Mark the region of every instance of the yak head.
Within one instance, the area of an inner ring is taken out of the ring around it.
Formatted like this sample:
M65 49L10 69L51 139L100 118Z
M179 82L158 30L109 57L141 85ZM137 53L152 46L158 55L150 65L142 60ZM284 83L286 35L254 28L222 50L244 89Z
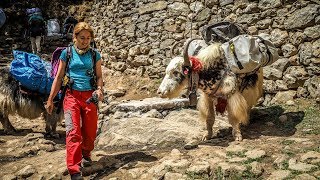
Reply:
M179 96L179 95L184 88L188 85L188 80L189 78L187 73L188 69L185 65L184 60L182 57L174 57L170 62L166 69L166 73L164 78L161 83L158 90L158 94L162 97L166 98L173 98Z
M183 57L175 57L171 60L166 69L166 73L164 78L161 83L157 91L160 96L164 98L173 98L179 96L182 91L188 84L189 80L189 76L191 72L191 65L189 59L188 52L188 48L189 44L195 39L189 39L186 43L183 52Z

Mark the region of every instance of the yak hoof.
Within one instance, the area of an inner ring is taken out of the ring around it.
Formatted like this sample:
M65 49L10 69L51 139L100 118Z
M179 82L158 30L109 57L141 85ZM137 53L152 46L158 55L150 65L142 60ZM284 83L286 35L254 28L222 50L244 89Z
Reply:
M8 135L12 135L16 133L16 130L14 128L10 128L8 129L4 129L4 133Z
M238 133L234 134L235 141L242 141L243 139L241 133Z
M235 141L242 141L243 140L242 135L237 136L235 137Z
M61 138L59 137L61 136L57 133L49 132L45 134L45 137L57 139Z
M52 138L59 139L60 139L60 135L58 133L54 133L52 136L54 137Z
M207 133L202 137L202 141L206 141L212 139L212 133Z
M241 131L233 130L232 132L233 136L235 139L235 141L242 141L243 140L242 136Z

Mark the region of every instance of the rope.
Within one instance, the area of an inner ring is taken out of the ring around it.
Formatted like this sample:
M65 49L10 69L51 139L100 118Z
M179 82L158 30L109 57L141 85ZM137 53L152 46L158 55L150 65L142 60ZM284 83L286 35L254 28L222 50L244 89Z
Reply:
M194 17L192 14L191 20L190 31L190 37L192 40L192 28L193 30L192 26ZM195 14L197 3L197 1L195 1L195 5L193 11Z

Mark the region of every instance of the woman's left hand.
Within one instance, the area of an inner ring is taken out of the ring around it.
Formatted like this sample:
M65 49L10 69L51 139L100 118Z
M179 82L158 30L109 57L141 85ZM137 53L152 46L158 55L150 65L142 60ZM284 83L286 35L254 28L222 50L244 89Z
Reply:
M103 90L102 89L98 89L94 92L98 95L98 100L101 101L103 101Z

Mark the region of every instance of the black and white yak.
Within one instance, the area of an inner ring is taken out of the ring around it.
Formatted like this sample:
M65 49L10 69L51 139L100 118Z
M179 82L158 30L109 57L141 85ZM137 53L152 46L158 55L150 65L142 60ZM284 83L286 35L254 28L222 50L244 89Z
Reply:
M27 94L22 92L24 92L19 86L19 82L13 78L9 71L9 67L2 67L0 70L0 121L2 124L5 133L11 134L16 131L10 122L8 118L9 114L17 114L25 118L33 119L39 117L43 114L46 123L46 127L45 129L47 134L57 138L56 127L58 122L62 120L63 116L62 112L59 114L53 113L50 116L46 111L44 105L45 100L46 97L41 96L34 94Z
M232 126L232 133L236 141L242 141L242 136L240 126L248 124L250 110L257 102L263 93L263 70L261 67L253 73L247 76L236 74L231 71L221 48L221 43L215 43L203 49L194 57L189 58L187 51L189 45L192 40L189 40L184 48L183 57L176 57L172 59L166 69L166 74L158 90L158 94L164 98L173 98L179 96L182 90L187 86L190 91L200 90L200 98L197 105L200 112L200 118L206 122L207 134L205 135L203 141L212 138L213 132L212 128L215 120L215 110L221 113L227 110L228 118L229 122Z

